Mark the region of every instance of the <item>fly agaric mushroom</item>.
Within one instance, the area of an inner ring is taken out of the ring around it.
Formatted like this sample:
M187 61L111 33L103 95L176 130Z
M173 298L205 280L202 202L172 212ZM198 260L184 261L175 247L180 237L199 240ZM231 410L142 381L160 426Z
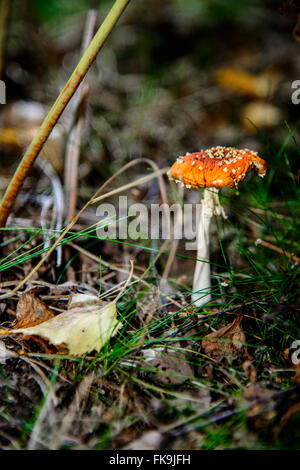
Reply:
M179 157L168 172L169 179L181 184L187 188L191 188L198 189L202 187L205 188L203 194L201 215L197 232L197 258L194 275L192 300L195 306L199 307L211 300L210 289L209 239L209 234L211 219L213 215L221 215L226 218L224 211L219 201L218 190L224 186L237 187L238 183L242 182L253 166L257 171L259 176L264 177L267 169L266 162L257 156L256 152L246 149L227 148L219 146L207 150L194 153L188 153L184 156Z

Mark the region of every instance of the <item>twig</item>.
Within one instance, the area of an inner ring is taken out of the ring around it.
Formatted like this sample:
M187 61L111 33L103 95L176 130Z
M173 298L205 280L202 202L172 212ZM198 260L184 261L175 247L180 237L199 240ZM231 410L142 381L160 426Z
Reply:
M124 191L145 183L158 176L167 173L168 169L170 168L166 167L155 172L150 175L145 176L133 181L133 182L124 185L119 188L112 190L108 192L103 195L95 197L95 196L90 200L90 204L92 204L100 202L100 201L109 197L117 194Z
M72 220L75 215L77 198L78 176L78 165L79 161L81 136L84 123L84 114L85 102L88 90L87 78L85 77L78 91L77 98L74 108L74 113L76 116L76 120L70 134L69 141L67 145L65 161L65 172L64 179L66 190L66 212L68 221ZM82 54L86 50L92 38L92 37L96 22L97 14L95 10L90 10L87 15L82 44Z
M157 174L158 181L162 199L166 204L168 200L165 185L162 176L168 169L162 172L159 171L159 168L155 162L147 158L138 158L131 161L126 164L119 170L110 177L99 189L95 194L93 198L94 198L94 202L98 202L96 198L97 198L102 191L117 177L132 167L138 164L142 163L146 163L150 165ZM136 184L143 184L141 182L137 183L136 180Z
M0 227L4 227L21 187L31 168L34 162L62 113L89 69L120 16L130 0L116 0L113 6L100 27L90 44L88 48L80 60L74 71L49 112L27 150L20 163L7 189L0 206Z
M55 226L55 230L59 232L62 227L63 217L64 199L63 192L60 180L52 166L50 162L44 160L39 162L39 166L44 172L50 180L52 185L53 191L52 200L49 201L54 205L54 220L56 220ZM57 249L57 266L61 266L62 256L62 248L60 245ZM41 217L41 224L44 229L46 229L45 218ZM50 244L49 236L43 248L49 248ZM47 206L43 212L47 214Z
M255 242L256 245L261 245L272 250L284 255L288 258L290 258L295 264L299 264L300 262L300 258L292 254L287 251L280 248L275 245L258 238Z

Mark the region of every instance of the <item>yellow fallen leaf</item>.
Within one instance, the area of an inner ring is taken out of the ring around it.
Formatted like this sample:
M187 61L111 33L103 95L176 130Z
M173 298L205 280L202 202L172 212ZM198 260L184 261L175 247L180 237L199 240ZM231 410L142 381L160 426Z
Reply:
M256 75L237 67L223 67L216 70L215 75L216 82L222 87L230 90L234 93L242 95L248 95L260 98L265 98L268 96L272 96L279 80L279 76L276 72L270 73L256 74Z
M0 145L22 147L30 142L30 137L28 137L24 131L16 128L2 128L0 131Z
M255 125L257 128L266 127L271 127L277 125L281 122L282 118L281 112L278 107L260 100L255 100L244 105L241 118L242 118L242 126L250 132L256 133Z
M74 294L71 298L68 310L58 315L51 319L32 327L10 330L10 334L15 333L21 333L27 336L38 336L47 340L52 344L56 346L63 345L67 346L70 354L80 356L95 350L99 352L109 339L115 334L122 324L117 320L116 313L116 302L104 302L92 295L80 294Z

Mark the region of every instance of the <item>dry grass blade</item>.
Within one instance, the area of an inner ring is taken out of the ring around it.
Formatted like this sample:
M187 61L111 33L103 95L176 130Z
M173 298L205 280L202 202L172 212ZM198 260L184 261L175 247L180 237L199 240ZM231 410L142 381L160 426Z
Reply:
M44 248L46 249L50 246L50 242L48 237L46 233L48 226L47 222L48 218L48 209L53 205L53 210L52 219L50 227L52 229L54 229L59 232L62 228L63 222L64 196L61 183L59 178L56 172L53 167L49 161L46 160L38 162L40 167L49 179L51 181L52 189L52 197L47 199L45 204L43 206L41 214L41 225L45 232L44 237L45 241ZM60 266L62 261L62 251L61 247L57 247L57 266Z
M130 260L130 263L131 267L130 272L128 278L123 287L118 295L114 300L113 302L115 305L121 296L122 296L126 289L129 284L133 274L134 265L134 261L132 260Z

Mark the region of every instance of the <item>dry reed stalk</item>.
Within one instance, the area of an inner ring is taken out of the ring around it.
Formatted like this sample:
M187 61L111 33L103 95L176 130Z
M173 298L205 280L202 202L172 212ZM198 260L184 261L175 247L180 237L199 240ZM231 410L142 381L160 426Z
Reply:
M81 136L84 124L85 104L88 89L87 76L83 80L76 96L77 100L74 106L75 121L70 132L69 140L66 151L64 182L66 190L66 195L65 202L66 206L65 211L68 221L72 220L76 212L78 177L78 168L80 152L80 146ZM96 10L90 10L87 15L82 42L82 54L86 50L92 38L96 23L97 15Z

